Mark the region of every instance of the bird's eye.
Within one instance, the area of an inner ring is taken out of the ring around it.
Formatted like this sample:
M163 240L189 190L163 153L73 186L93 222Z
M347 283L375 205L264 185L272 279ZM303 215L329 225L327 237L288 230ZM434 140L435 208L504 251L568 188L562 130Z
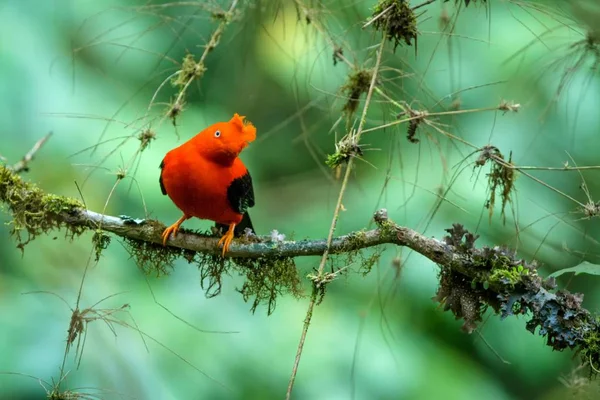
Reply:
M218 138L219 137L221 136L221 133L218 129L216 132L215 130L214 136Z

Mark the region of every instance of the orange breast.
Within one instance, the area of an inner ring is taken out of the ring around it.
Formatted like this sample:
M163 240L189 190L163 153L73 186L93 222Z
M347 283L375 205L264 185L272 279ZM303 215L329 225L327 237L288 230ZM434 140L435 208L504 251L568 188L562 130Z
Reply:
M167 194L178 208L182 210L186 215L214 221L223 224L240 223L243 216L232 209L227 198L227 188L234 179L244 174L246 169L241 160L237 157L231 167L226 167L205 159L180 147L170 151L165 157L162 178Z

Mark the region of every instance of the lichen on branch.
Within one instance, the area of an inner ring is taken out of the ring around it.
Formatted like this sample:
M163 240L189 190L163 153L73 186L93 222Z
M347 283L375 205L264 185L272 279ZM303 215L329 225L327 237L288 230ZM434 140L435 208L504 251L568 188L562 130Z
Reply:
M544 280L538 273L536 263L517 258L513 251L500 246L476 248L474 244L478 237L466 231L462 225L455 223L444 240L462 260L460 267L456 266L440 265L440 286L434 299L444 305L444 310L450 310L456 317L464 319L463 330L470 333L475 329L484 312L490 307L503 318L513 315L528 315L526 329L533 334L539 326L538 333L546 338L546 344L555 350L574 349L581 354L583 362L589 362L593 371L600 367L600 320L581 306L583 295L570 293L566 290L555 291L556 285L554 278Z

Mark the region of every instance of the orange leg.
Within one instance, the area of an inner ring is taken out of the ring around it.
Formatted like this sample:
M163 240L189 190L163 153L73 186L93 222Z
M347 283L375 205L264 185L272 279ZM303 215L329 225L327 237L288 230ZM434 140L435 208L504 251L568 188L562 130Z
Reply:
M189 216L188 216L184 214L183 216L172 225L166 228L163 232L161 236L163 240L163 246L165 246L168 239L172 232L174 237L177 233L180 226L185 220L189 219Z
M237 224L233 223L229 225L229 229L228 230L225 234L219 241L217 245L218 246L220 246L222 242L223 244L223 248L222 255L224 256L225 254L228 250L230 244L234 236L234 229L236 225Z

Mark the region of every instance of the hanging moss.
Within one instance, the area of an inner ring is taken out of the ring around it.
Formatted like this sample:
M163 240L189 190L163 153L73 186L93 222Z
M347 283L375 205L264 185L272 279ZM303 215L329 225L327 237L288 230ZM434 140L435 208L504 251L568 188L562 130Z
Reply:
M221 293L222 283L223 276L229 273L233 262L228 258L224 258L214 254L199 254L196 263L200 271L200 283L203 290L208 298L215 297Z
M259 305L263 304L267 306L267 314L269 315L274 311L278 297L285 294L290 294L299 299L303 294L301 284L295 263L293 258L285 257L279 257L275 258L239 259L234 262L243 269L239 272L244 275L246 279L241 288L237 289L242 295L245 302L252 301L251 311L254 313Z
M251 258L223 258L219 255L199 254L196 262L200 270L202 287L205 291L207 297L213 297L221 293L223 275L235 272L246 279L242 286L236 290L242 294L244 302L252 301L251 310L254 313L259 305L266 305L268 316L274 311L278 297L285 294L291 294L296 297L301 297L303 293L297 269L293 258L285 257Z
M146 241L128 238L124 238L127 250L138 266L144 273L149 275L153 273L158 277L163 275L167 275L173 268L176 260L183 255L184 250L179 248L153 243Z
M178 258L183 258L189 263L197 264L200 272L200 285L208 298L214 297L220 294L226 276L235 274L244 277L245 281L238 290L245 302L251 302L251 312L255 312L259 305L266 305L268 316L275 310L277 298L282 295L291 294L296 297L303 296L302 286L293 257L237 258L225 258L218 254L196 252L144 241L126 238L125 242L129 252L141 270L147 274L165 275L170 272Z
M99 261L102 251L107 249L112 238L101 230L99 229L95 231L95 232L92 238L92 242L94 247L95 257L95 262Z
M394 52L399 44L403 42L410 46L414 40L416 48L417 38L417 20L414 12L406 0L381 0L376 5L373 12L372 18L376 18L373 23L374 28L384 32L388 40L394 43Z
M352 116L357 110L360 98L361 95L368 92L373 75L372 71L364 69L358 69L351 72L347 79L346 83L341 88L342 91L348 99L343 107L342 111L347 114L348 117ZM332 162L331 160L328 164Z
M496 202L497 193L501 199L501 216L504 224L506 220L505 210L508 203L512 201L512 195L515 189L514 185L517 175L512 162L512 152L510 152L509 159L504 162L504 157L497 147L489 145L480 149L480 156L476 159L474 169L485 165L489 160L492 164L490 171L487 175L488 179L489 198L486 206L489 210L489 218L491 220Z
M358 265L358 272L365 276L371 271L373 267L379 260L383 251L383 249L379 247L372 249L366 249L364 248L367 238L365 231L361 230L349 234L346 247L341 250L340 254L335 256L334 264L342 266L354 265Z

